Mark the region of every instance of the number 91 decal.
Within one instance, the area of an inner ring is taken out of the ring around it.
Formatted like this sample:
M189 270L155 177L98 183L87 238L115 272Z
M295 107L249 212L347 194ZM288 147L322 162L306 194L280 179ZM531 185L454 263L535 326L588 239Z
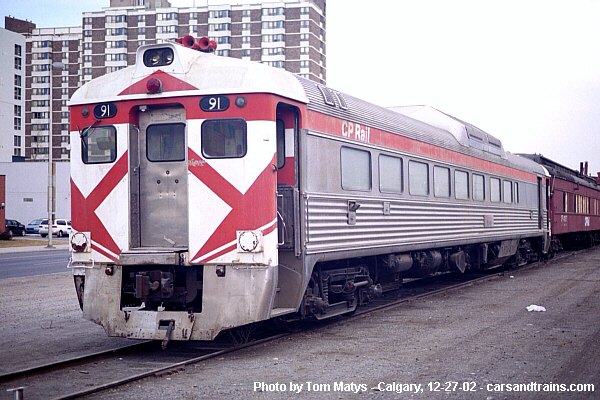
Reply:
M228 109L230 105L229 98L225 96L205 96L200 101L200 107L202 111L209 112L224 111Z
M117 108L116 104L111 102L112 103L101 103L95 106L93 111L95 119L96 118L101 119L106 118L110 118L114 117L117 113Z

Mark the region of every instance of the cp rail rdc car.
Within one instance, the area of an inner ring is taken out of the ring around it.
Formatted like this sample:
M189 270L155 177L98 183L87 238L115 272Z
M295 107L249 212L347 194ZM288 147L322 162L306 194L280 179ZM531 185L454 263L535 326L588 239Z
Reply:
M72 265L78 297L85 317L103 326L109 335L143 339L212 340L223 330L277 317L326 318L354 311L358 305L400 284L403 277L417 277L450 270L482 269L506 263L522 264L545 254L551 246L547 202L549 174L541 164L505 152L500 141L477 128L433 110L427 124L395 110L379 107L276 68L202 52L189 47L203 47L188 38L182 42L139 47L134 65L90 81L77 91L71 99Z

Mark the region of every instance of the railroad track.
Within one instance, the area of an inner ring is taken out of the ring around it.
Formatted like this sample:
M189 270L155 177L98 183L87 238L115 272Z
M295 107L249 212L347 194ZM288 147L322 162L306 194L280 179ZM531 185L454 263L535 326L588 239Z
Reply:
M167 351L162 350L160 342L156 341L139 342L125 347L96 353L0 375L0 386L5 390L23 387L22 392L15 391L15 397L29 400L42 399L74 399L97 393L149 377L166 375L184 370L186 366L243 349L262 344L311 329L318 329L340 321L336 317L332 321L324 321L318 324L303 324L301 329L294 332L270 334L263 338L246 343L239 344L228 342L171 342ZM538 262L514 270L471 274L437 276L414 281L406 284L400 289L386 293L383 298L378 299L342 320L347 321L406 303L504 276L508 273L515 273L539 266ZM573 255L575 252L567 252L554 258L551 262Z

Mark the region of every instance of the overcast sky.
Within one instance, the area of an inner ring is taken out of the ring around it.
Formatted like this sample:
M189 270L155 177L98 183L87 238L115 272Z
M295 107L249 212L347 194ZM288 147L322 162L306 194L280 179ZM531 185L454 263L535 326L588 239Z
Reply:
M327 84L332 88L383 106L410 105L428 105L475 125L500 139L506 150L515 153L540 153L573 169L579 169L579 161L589 161L592 175L600 170L600 22L600 0L529 1L525 0L410 0L328 0L327 5ZM109 0L1 0L4 14L33 21L39 27L80 26L82 12L99 10L109 5ZM171 0L173 6L192 6L195 0ZM206 0L196 0L196 6L206 5ZM224 3L219 0L209 0L210 4ZM238 1L242 3L255 3L260 1Z

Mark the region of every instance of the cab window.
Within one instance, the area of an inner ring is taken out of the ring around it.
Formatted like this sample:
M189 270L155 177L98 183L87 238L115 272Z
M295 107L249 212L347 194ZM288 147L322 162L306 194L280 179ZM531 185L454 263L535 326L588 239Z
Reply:
M202 154L205 158L240 158L245 156L247 151L247 130L246 121L242 119L215 119L204 121L201 128Z
M93 126L82 129L81 138L82 145L81 149L82 153L82 161L86 164L111 163L116 160L116 129L112 126Z

